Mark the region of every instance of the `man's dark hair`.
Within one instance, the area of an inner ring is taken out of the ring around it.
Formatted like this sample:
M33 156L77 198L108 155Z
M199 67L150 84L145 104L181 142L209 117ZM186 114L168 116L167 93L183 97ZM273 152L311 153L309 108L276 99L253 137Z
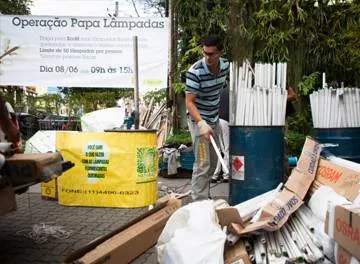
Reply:
M218 50L223 50L224 47L223 46L222 40L216 35L209 35L203 39L202 44L204 46L210 47L211 46L216 46Z

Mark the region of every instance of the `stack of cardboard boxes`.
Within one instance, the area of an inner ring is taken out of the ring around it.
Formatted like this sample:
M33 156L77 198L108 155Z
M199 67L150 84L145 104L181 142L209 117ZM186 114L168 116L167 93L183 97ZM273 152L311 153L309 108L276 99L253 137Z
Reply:
M325 224L325 231L338 245L338 249L335 256L337 263L345 264L350 262L352 257L356 258L360 263L360 204L351 203L360 195L360 173L322 159L320 159L316 181L320 183L331 187L340 195L348 199L350 204L338 205L331 208L328 212Z

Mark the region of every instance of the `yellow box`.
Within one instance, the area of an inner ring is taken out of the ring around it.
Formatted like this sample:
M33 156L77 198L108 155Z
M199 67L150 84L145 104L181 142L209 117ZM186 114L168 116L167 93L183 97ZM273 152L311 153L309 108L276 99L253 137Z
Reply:
M41 193L42 197L47 198L53 199L56 200L58 199L57 192L57 179L54 179L48 182L42 182L41 185Z

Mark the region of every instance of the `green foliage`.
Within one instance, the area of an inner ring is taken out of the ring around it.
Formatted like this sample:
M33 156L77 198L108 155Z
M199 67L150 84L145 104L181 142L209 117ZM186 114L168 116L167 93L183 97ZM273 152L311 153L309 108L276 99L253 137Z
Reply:
M287 62L288 68L288 84L292 86L297 90L298 98L296 105L297 114L288 119L289 129L287 136L290 154L295 155L300 153L306 136L313 134L310 109L308 96L316 87L320 87L320 73L325 72L327 76L327 82L338 81L344 81L346 86L358 86L360 82L360 18L360 1L333 1L330 6L328 1L320 1L314 0L302 1L274 0L262 1L232 0L230 6L229 27L232 43L233 58L241 62L246 57L253 61L272 62Z
M162 17L166 16L166 7L167 9L166 2L168 0L143 0L144 10L145 14L146 13L150 10L156 10L152 13L154 13L154 15L159 15Z
M313 130L311 113L308 96L314 89L315 87L319 87L319 82L320 72L314 72L307 76L303 76L301 81L298 85L297 96L298 98L297 103L298 105L296 114L293 116L288 118L288 127L287 140L289 155L295 156L299 156L301 152L306 136L313 136Z
M199 36L193 36L189 41L187 48L184 52L182 56L180 58L180 67L176 72L176 77L175 79L180 82L177 82L173 83L173 85L172 89L173 89L175 93L179 94L185 91L185 84L181 82L181 81L192 64L201 58L202 54L202 50L200 44L201 40Z
M289 44L294 38L295 28L291 27L286 28L286 26L290 21L294 19L292 12L289 12L289 7L282 5L281 1L267 1L262 3L262 7L259 11L255 13L255 21L253 38L257 43L257 48L255 51L255 57L257 61L276 62L285 62L290 60L289 48Z
M179 83L173 83L173 87L171 88L176 92L174 93L180 94L185 91L185 84L183 83L177 82Z
M166 98L166 89L158 89L160 90L153 91L149 91L146 93L145 94L143 98L146 103L149 104L152 99L154 100L153 103L156 104L161 104L165 102Z
M43 111L47 113L61 114L60 113L60 108L64 101L60 95L56 94L45 94L41 96L35 98L35 106L38 111Z
M305 96L298 92L298 98L297 109L296 114L288 118L287 123L288 123L287 142L289 154L293 156L299 156L301 152L304 143L307 136L313 136L313 128L310 105L308 101L308 96Z
M327 3L330 1L319 1L315 0L301 1L275 0L261 1L231 0L229 23L229 33L231 37L232 50L235 58L241 61L245 57L264 62L288 62L288 80L290 84L296 87L302 76L314 72L326 72L328 81L344 81L346 86L358 86L360 82L360 20L360 1L332 1L332 5Z
M125 88L60 88L61 92L65 95L64 99L69 107L71 112L76 115L79 111L80 106L85 113L97 110L103 107L112 107L116 106L116 101L121 98L127 98L133 96L133 89Z
M33 1L31 0L1 0L0 3L0 12L3 14L12 14L17 15L30 14L30 5L31 5Z
M301 153L306 137L306 135L299 133L295 131L289 131L287 135L287 156L294 156L299 157Z
M201 46L201 41L206 35L213 34L217 34L223 38L226 46L228 38L227 39L226 31L228 28L227 18L228 8L228 0L212 0L204 1L182 0L174 1L180 38L178 42L179 55L177 68L175 74L173 89L175 93L180 93L184 91L185 86L182 84L183 78L188 68L195 62L202 57Z
M303 77L301 82L298 83L298 94L304 95L306 96L310 94L314 89L316 87L318 87L319 80L320 74L319 72L315 72L311 74Z
M308 107L302 111L297 111L294 116L288 118L288 131L287 136L288 154L292 156L300 156L303 145L307 136L313 136L313 129L311 116L310 107Z
M166 143L167 144L183 144L189 146L192 144L191 135L189 131L179 130L181 131L176 131L173 135L167 138Z

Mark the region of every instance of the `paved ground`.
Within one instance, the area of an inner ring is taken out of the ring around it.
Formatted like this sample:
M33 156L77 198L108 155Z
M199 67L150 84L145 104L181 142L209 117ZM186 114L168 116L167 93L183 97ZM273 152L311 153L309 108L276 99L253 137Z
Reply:
M133 209L125 209L82 207L69 207L59 205L56 201L46 200L41 198L39 186L35 186L26 193L17 196L17 200L18 210L5 216L0 217L0 264L16 264L61 263L69 253L81 247L97 237L104 235L119 227L135 218L147 210L147 208ZM159 177L158 179L160 196L163 195L165 190L185 191L190 188L190 178L165 178ZM62 236L57 238L49 237L42 243L36 243L40 238L34 239L29 237L30 232L35 227L42 228L42 223L52 227L52 231L57 226L61 226ZM228 198L228 183L213 185L211 189L211 193L213 197ZM153 247L131 263L156 263L156 251Z

